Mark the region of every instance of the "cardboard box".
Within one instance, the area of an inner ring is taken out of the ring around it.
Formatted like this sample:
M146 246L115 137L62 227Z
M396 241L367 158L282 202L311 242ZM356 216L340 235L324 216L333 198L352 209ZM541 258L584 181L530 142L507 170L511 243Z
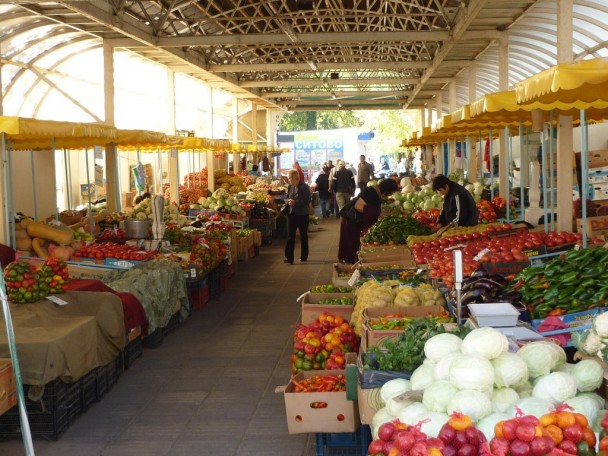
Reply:
M382 346L386 340L395 340L403 333L403 329L395 330L373 330L368 325L368 320L389 315L402 315L398 319L407 317L418 318L422 318L431 313L436 313L446 309L440 306L429 306L427 307L419 306L413 307L388 307L368 308L363 311L363 321L360 351L367 351L369 347L378 346Z
M314 375L337 374L345 374L344 370L330 371L316 370L318 371L306 371L298 373L285 388L284 396L288 429L289 434L310 433L340 433L355 432L359 426L358 406L356 402L347 400L346 391L338 392L294 393L293 382L309 378ZM318 408L318 404L325 405Z
M0 416L16 405L17 401L16 392L16 388L11 358L0 358Z
M595 217L588 217L586 220L586 225L585 229L587 234L587 236L591 237L595 236L608 234L608 216L597 216ZM582 218L577 218L577 232L583 232Z
M592 187L593 188L592 199L595 200L601 200L608 199L608 183L594 183Z
M346 287L350 286L348 282L354 271L354 267L352 270L349 268L344 266L339 263L334 263L333 265L332 280L332 284L336 286L342 286Z
M545 319L533 319L531 322L533 329L537 331L541 336L549 338L555 335L563 334L590 329L592 320L595 316L608 310L608 308L596 308L580 312L567 314L550 318L559 318L566 326L566 328L549 331L539 331L538 329ZM563 346L572 346L571 342L569 342Z
M596 150L588 152L589 162L589 168L595 168L608 166L608 150Z
M380 395L381 388L362 389L360 384L357 385L359 415L361 423L368 425L372 423L373 415L384 406L384 402Z
M316 295L325 296L330 296L340 298L346 295L352 297L352 293L345 294L335 293L305 293L301 299L302 313L301 324L310 324L320 315L324 312L331 315L340 315L347 321L349 321L354 307L354 305L325 304L319 304L318 301L320 298ZM316 301L318 302L311 302L311 299Z

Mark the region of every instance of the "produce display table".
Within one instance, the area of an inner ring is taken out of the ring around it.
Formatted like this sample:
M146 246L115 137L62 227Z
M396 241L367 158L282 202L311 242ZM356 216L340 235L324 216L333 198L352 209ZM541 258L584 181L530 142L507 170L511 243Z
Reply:
M70 279L69 288L70 291L96 292L108 292L113 293L119 297L123 307L125 332L129 333L133 328L141 327L142 333L147 334L148 323L145 311L142 305L139 301L132 293L126 292L117 292L99 280L93 279Z
M69 304L59 306L47 299L28 304L10 304L23 384L42 386L58 378L68 383L72 383L99 366L105 365L113 361L124 347L125 342L123 313L120 299L112 293L86 292L69 291L58 296ZM5 328L3 324L0 330L0 357L6 358L10 356Z

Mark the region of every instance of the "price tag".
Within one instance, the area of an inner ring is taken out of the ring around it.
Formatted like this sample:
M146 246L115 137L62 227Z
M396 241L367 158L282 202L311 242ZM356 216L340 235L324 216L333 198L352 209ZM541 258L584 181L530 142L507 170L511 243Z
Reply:
M482 250L473 258L476 261L480 261L481 258L487 253L491 253L491 250L487 248L486 248Z
M47 296L46 298L55 304L60 306L67 305L68 303L68 302L56 296L50 295L51 296Z
M348 285L351 287L354 287L357 283L359 279L360 275L360 270L358 269L356 269L351 276L348 281Z
M196 276L196 269L197 268L194 267L190 268L190 276L191 278L195 278Z

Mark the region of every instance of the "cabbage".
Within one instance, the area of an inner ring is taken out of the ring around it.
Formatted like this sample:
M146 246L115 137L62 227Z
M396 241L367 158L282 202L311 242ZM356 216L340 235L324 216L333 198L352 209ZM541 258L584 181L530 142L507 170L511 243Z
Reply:
M414 370L410 378L412 390L424 390L427 386L435 381L434 372L435 369L434 364L423 364Z
M578 391L583 392L588 392L593 391L600 387L603 380L604 371L601 365L596 361L589 359L585 359L575 364L571 372L576 382Z
M508 340L504 334L492 327L481 327L473 330L464 337L461 348L462 353L469 355L479 355L489 359L493 359L508 351Z
M431 412L433 411L424 413L421 417L422 424L421 425L421 431L429 437L436 437L444 424L449 420L449 416L447 414L438 412Z
M374 439L378 438L378 430L382 424L395 420L394 416L390 415L385 407L383 407L376 412L372 418L371 427L372 434Z
M516 404L514 409L509 412L510 416L514 416L515 412L515 408L519 408L524 415L533 415L537 417L541 417L554 409L551 403L546 400L531 396L529 397L521 398Z
M400 411L397 417L401 422L410 425L414 425L421 421L421 417L428 411L424 405L420 402L415 402Z
M520 398L518 394L514 389L510 388L500 388L493 391L492 398L493 408L495 412L500 412L504 413L511 409L513 406Z
M489 398L480 391L464 389L456 393L449 402L447 409L447 413L450 415L456 411L469 416L472 420L476 422L488 415L492 414L492 404Z
M532 394L535 397L543 399L555 405L574 397L577 392L577 385L573 376L564 372L554 372L543 376L542 376L535 382Z
M528 381L528 368L526 363L523 358L514 353L506 352L491 360L491 362L494 368L496 386L501 387L509 387L523 383Z
M424 345L424 351L426 358L436 363L440 361L444 357L449 354L461 351L461 345L463 341L457 336L451 333L441 333L429 338Z
M481 356L475 355L461 355L455 358L450 368L450 382L459 389L468 389L482 391L490 391L494 383L494 370L489 360Z
M386 409L393 417L397 417L399 414L399 412L411 404L419 401L419 396L415 398L413 396L412 398L400 399L399 395L388 399L386 403Z
M588 396L583 395L581 396L576 396L570 399L566 402L574 411L585 415L589 423L592 423L596 420L598 413L603 406L601 406L592 398Z
M439 361L436 363L434 372L436 380L449 380L449 371L453 361L461 354L459 353L450 353L445 356Z
M585 393L581 393L576 396L579 397L588 397L594 400L600 409L606 408L605 407L605 401L603 397L595 393L587 392Z
M573 370L575 366L575 364L566 362L558 367L555 371L565 372L571 374L573 373Z
M530 397L532 394L533 387L531 383L527 381L522 383L521 383L514 386L513 387L518 394L520 398Z
M389 399L411 390L411 385L409 380L398 378L387 381L383 384L380 391L380 395L385 404L388 404Z
M448 404L453 396L458 392L458 388L457 388L449 382L441 380L443 381L437 381L427 386L423 394L422 402L429 411L440 412L445 413L447 409Z
M526 344L517 351L517 354L523 358L528 367L529 377L534 378L539 377L550 373L566 362L566 354L562 347L552 342L544 341L534 341Z
M511 415L504 413L492 413L482 419L476 423L476 427L484 434L489 443L494 436L494 429L496 424L501 421L511 418Z

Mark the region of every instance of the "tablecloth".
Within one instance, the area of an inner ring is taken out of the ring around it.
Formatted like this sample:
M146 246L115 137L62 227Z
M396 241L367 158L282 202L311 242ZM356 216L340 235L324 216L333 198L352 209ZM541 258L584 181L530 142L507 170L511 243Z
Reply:
M46 299L27 304L10 304L10 308L23 384L42 386L57 378L68 383L75 382L93 369L112 362L124 347L125 339L123 313L121 301L115 294L103 292L85 292L69 291L58 296L69 304L60 306ZM3 314L0 312L0 357L10 357L7 337Z
M140 325L143 335L147 335L148 323L145 311L141 303L132 293L115 291L101 281L96 279L70 279L69 290L75 291L110 292L115 294L120 298L123 308L125 329L127 333Z

